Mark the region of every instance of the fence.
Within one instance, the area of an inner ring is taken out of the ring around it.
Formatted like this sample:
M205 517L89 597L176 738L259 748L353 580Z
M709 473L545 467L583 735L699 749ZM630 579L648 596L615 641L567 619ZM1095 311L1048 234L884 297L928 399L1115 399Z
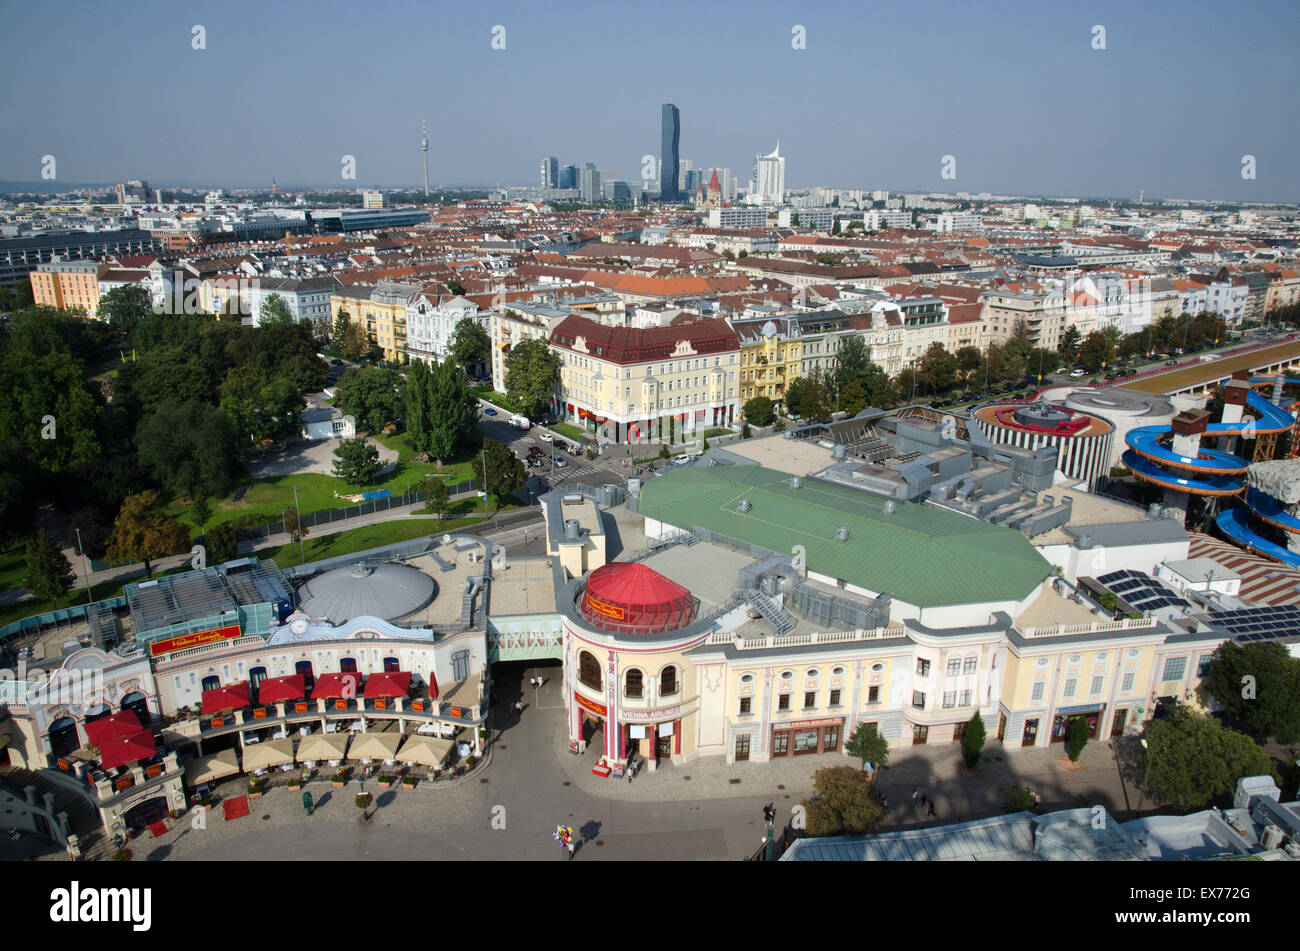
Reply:
M406 494L368 501L357 505L301 514L301 525L307 528L420 503L424 501L425 493L411 492ZM260 539L287 532L284 519L257 526L236 529L236 536L239 541ZM449 494L454 495L477 490L477 483L474 479L448 484Z

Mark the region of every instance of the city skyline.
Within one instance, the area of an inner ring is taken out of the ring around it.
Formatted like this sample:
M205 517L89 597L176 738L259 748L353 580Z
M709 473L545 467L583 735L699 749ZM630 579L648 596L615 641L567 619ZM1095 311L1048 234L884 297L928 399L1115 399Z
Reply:
M139 4L140 16L123 18L88 4L13 11L1 46L10 75L0 98L13 131L0 148L0 180L41 184L42 159L55 156L58 181L95 183L134 179L300 187L421 186L418 122L429 116L431 183L435 188L529 184L540 155L562 155L637 179L644 155L662 151L656 109L669 99L686 114L678 156L747 175L753 157L779 138L791 160L789 188L829 187L1073 197L1185 199L1270 202L1300 202L1300 170L1294 162L1300 108L1286 93L1300 78L1291 48L1300 32L1300 12L1288 5L1261 1L1246 15L1221 23L1210 5L1155 4L1139 10L1101 3L1085 17L1013 5L993 13L929 3L927 17L883 11L869 23L853 11L831 7L796 12L766 3L729 28L727 43L613 13L597 27L571 9L544 13L511 3L485 18L454 10L440 16L436 34L416 28L427 12L404 2L382 7L387 19L409 19L413 28L388 38L383 59L363 55L349 63L347 83L320 57L285 64L272 39L288 30L301 37L301 49L336 48L352 36L327 4L308 21L291 10L256 9L257 30L249 34L250 5L199 6L182 17L156 4ZM553 51L607 43L625 36L630 50L655 49L657 68L604 77L598 87L552 70ZM121 50L147 49L169 81L163 85L112 67ZM218 87L226 100L254 106L194 115ZM86 110L90 84L118 108ZM689 18L692 8L670 2L665 23ZM437 36L445 55L431 61L420 44ZM380 102L364 90L375 82L396 85ZM355 157L356 180L341 178L341 162ZM1015 54L992 59L980 52L994 43ZM1242 178L1245 157L1253 157L1255 178ZM204 49L194 49L193 27L202 25ZM141 111L136 121L120 121L135 102ZM71 21L87 27L74 33L57 27Z

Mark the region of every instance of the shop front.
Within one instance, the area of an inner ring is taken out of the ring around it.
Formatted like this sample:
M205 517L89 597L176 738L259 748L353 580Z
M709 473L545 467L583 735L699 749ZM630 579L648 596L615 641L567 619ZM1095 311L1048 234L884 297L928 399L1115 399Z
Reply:
M772 757L839 752L843 729L844 717L789 722L772 727Z
M645 761L653 771L659 763L670 762L681 753L681 705L655 710L621 710L619 714L624 738L622 746L624 761L635 757Z
M571 737L572 744L576 744L578 751L583 752L592 744L603 745L602 736L604 732L607 716L607 708L603 705L587 699L575 690L572 694L575 710L578 714L578 732L576 737Z
M1063 743L1068 741L1073 719L1083 718L1086 722L1088 729L1088 739L1095 740L1098 736L1098 732L1103 716L1105 705L1098 707L1091 706L1068 708L1063 708L1055 715L1052 726L1051 743Z

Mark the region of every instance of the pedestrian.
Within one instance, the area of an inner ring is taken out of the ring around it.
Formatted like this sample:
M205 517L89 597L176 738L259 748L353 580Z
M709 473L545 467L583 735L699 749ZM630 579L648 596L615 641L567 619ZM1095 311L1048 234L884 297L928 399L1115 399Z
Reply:
M887 797L882 796L881 803L883 808L886 810L888 809L888 802Z
M921 793L918 798L919 803L923 806L925 806L927 801L925 793Z
M927 813L928 817L935 817L935 810L934 803L931 799L927 806Z
M567 842L568 855L569 861L573 859L575 852L575 842L574 837L572 834L568 837Z
M917 801L918 795L918 790L914 787L911 794L911 799L914 805Z

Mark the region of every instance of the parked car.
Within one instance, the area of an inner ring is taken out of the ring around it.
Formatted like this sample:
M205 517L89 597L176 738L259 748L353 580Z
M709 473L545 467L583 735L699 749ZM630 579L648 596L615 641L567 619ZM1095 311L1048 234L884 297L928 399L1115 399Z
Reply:
M484 414L488 416L497 416L497 411L490 407L485 407L483 410Z
M553 437L550 433L544 432L539 435L540 440L544 442L552 442Z
M544 451L538 446L531 446L528 451L528 455L531 457L540 457L545 455Z
M1085 371L1081 369L1077 369L1070 372L1069 376L1073 378L1077 378L1081 377L1085 375Z
M567 461L562 456L556 455L553 458L554 465L559 468L564 468L568 466Z
M1178 361L1172 359L1165 361L1165 366L1177 366Z

